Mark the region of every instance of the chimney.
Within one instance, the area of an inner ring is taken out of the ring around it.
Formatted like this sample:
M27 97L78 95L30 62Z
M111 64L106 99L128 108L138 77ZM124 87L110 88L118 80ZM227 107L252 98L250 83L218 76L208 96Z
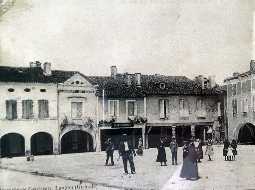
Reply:
M238 72L234 72L233 75L233 77L238 77L239 75L239 73Z
M250 70L251 72L255 72L255 60L251 60L250 65Z
M136 84L137 86L141 86L141 73L135 73Z
M216 85L215 79L215 75L211 75L213 76L209 76L209 82L210 88L214 88Z
M30 68L35 68L36 67L36 63L34 62L30 62L29 65L30 63Z
M31 68L41 67L41 62L37 61L33 62L28 63L30 64L30 68Z
M131 74L127 73L126 74L126 82L129 87L131 84Z
M117 73L117 67L115 66L111 66L110 70L111 68L111 77L114 79L116 79Z
M51 69L51 63L47 62L46 61L43 65L43 72L45 76L50 76L52 74Z

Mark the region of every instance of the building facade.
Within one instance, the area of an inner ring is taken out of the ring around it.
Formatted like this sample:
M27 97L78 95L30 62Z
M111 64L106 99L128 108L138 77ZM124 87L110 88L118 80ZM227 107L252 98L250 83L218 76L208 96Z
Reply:
M133 74L127 73L122 74L117 73L117 67L112 67L111 72L111 77L95 77L94 79L98 85L98 93L100 109L99 112L99 118L102 119L99 124L101 144L102 149L104 150L104 143L110 136L117 145L121 134L126 133L131 139L136 148L139 138L142 138L146 148L158 146L160 137L164 137L168 142L173 136L177 138L178 143L182 145L183 141L192 138L199 138L205 141L210 133L217 132L213 134L218 138L224 138L224 124L222 119L224 116L224 100L223 102L224 93L221 88L215 84L213 76L208 79L202 76L198 76L195 80L191 80L183 76L144 75L137 73Z
M96 123L96 104L95 87L90 84L80 72L51 70L51 63L45 63L42 65L39 61L34 63L30 63L30 67L0 67L0 85L2 90L0 104L0 129L1 157L22 156L26 154L40 155L51 154L94 151L96 147L95 133Z
M228 135L229 139L237 139L240 143L244 143L255 144L255 126L254 128L255 122L255 74L254 76L255 70L255 62L252 60L250 63L250 70L246 72L242 73L233 73L233 76L226 78L224 82L227 88L227 106L226 104L228 123Z
M214 131L216 136L220 138L223 124L220 119L223 115L223 91L216 85L213 77L207 78L200 76L193 80L183 76L143 75L139 73L132 74L128 73L118 73L115 66L111 66L111 74L107 76L86 76L76 71L68 71L52 70L50 63L31 62L29 67L0 67L0 84L2 91L0 101L0 130L1 156L21 156L27 154L39 155L48 154L62 154L105 150L105 141L111 137L117 149L122 134L126 133L136 148L141 137L145 148L157 147L161 136L168 141L175 136L181 146L184 140L192 138L199 138L205 141Z

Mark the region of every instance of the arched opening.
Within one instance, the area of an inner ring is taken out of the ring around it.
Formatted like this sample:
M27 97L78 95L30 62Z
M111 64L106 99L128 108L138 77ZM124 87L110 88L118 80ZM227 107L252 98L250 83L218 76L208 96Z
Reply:
M244 144L255 144L255 127L254 125L250 123L248 123L244 124L244 125L240 127L238 135L238 139L239 143Z
M51 135L47 133L43 132L41 132L34 134L31 138L31 153L34 155L49 155L53 153L53 140Z
M69 132L63 135L63 136L61 139L61 153L63 154L70 153L74 153L89 152L93 151L93 141L92 136L88 133L84 131L80 130L73 130Z
M3 136L2 135L1 142L1 156L3 157L7 157L24 156L25 154L25 141L23 136L19 134L15 133L9 133Z

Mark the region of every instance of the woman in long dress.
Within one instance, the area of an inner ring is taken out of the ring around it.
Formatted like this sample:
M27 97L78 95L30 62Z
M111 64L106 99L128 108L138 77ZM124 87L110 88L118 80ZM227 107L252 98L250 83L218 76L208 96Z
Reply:
M166 161L167 163L166 156L166 155L164 143L162 139L160 139L160 145L159 143L158 149L157 162L160 162L162 167L163 165L164 162L164 166L167 166Z
M197 153L195 149L194 143L192 141L189 145L189 150L188 154L185 158L183 162L183 163L180 175L181 178L185 178L189 180L197 180L199 178L198 175L197 156L198 158Z

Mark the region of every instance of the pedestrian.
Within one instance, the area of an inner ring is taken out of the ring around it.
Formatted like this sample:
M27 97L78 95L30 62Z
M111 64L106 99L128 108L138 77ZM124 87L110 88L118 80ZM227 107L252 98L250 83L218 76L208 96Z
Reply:
M183 152L183 161L188 154L189 148L189 142L188 141L184 141Z
M224 144L223 149L223 155L225 159L226 162L227 159L228 150L230 143L228 139L225 139L223 143Z
M228 148L227 159L227 161L232 161L233 159L233 149L230 145Z
M137 155L138 155L142 156L143 154L143 143L142 138L139 138L138 142L138 146Z
M197 139L194 143L195 147L198 157L198 161L200 164L201 160L202 158L203 160L203 156L202 141L199 139Z
M237 143L235 139L233 139L231 143L232 150L233 156L234 161L235 159L236 154L237 156Z
M113 157L114 149L114 145L111 140L111 138L107 138L109 139L105 142L106 146L106 161L105 165L107 166L108 164L109 158L111 159L111 163L112 167L114 164Z
M160 144L158 146L158 152L157 159L156 161L161 163L161 166L163 166L162 162L163 164L164 162L164 166L167 166L166 161L167 163L166 156L166 155L164 143L162 138L160 138Z
M119 155L122 157L124 169L125 174L128 174L127 163L128 161L130 166L131 172L131 174L135 174L135 167L133 159L136 155L136 154L131 143L129 142L126 134L123 134L121 138L121 141L119 147Z
M172 156L172 165L175 165L173 164L177 165L177 159L178 145L175 138L173 138L170 144L170 148Z
M212 159L213 153L214 155L213 148L213 144L211 139L209 139L207 143L205 154L208 155L209 161L213 160Z
M184 159L183 164L181 170L180 177L182 178L186 178L188 180L197 180L199 178L198 173L197 157L198 157L197 153L195 149L195 147L193 142L191 142L188 147L188 154Z

